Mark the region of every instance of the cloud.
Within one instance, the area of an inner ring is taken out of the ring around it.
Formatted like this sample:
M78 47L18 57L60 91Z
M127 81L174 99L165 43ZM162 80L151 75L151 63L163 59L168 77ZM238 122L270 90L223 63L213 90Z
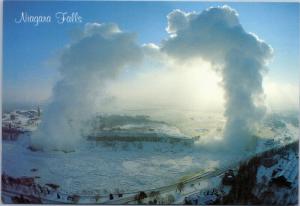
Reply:
M158 45L151 43L140 45L136 43L135 34L124 32L115 24L88 23L83 30L77 32L75 40L63 50L60 61L59 71L62 78L53 89L52 101L45 110L42 123L32 142L34 146L58 149L74 148L81 137L82 122L90 118L97 112L119 111L123 108L143 109L158 107L181 109L216 110L223 110L226 118L223 143L227 147L236 150L244 148L253 142L253 136L256 124L259 124L266 110L265 99L268 107L281 107L286 103L293 106L296 100L290 95L283 100L276 96L278 90L290 94L289 89L294 88L276 84L264 83L263 74L272 56L273 49L266 43L254 34L245 31L239 21L237 11L227 6L209 8L199 13L194 12L188 13L178 10L174 10L167 16L168 24L166 29L170 36Z
M51 102L45 109L42 122L37 132L32 138L32 145L36 147L42 147L45 149L60 149L69 150L74 149L77 143L81 138L82 122L88 119L101 109L101 105L105 102L105 87L106 81L115 78L125 68L139 63L143 56L141 47L136 42L134 34L121 31L116 24L104 24L92 23L86 25L83 31L81 31L79 39L66 47L61 54L59 71L62 78L54 87Z
M267 44L256 36L245 31L239 22L237 12L228 6L221 7L213 7L198 13L186 13L179 10L175 10L168 15L168 25L167 30L171 36L162 43L161 50L180 62L201 58L221 67L222 84L225 91L225 115L227 120L224 133L225 143L230 147L240 148L244 147L252 142L252 131L255 125L261 118L264 112L262 80L262 73L268 61L272 55L272 48Z

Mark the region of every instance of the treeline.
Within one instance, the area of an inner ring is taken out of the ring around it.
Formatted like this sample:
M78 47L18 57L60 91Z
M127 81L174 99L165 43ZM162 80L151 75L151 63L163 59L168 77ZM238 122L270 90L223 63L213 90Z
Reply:
M95 141L104 141L123 142L165 142L173 144L178 143L186 144L188 145L193 143L193 141L192 139L188 139L165 136L155 135L156 134L152 134L148 136L144 135L142 136L124 135L117 136L119 135L103 136L90 136L89 135L88 140Z

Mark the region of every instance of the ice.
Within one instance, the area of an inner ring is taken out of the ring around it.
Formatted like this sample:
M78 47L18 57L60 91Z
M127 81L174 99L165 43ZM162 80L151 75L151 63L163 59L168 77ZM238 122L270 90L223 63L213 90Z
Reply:
M3 152L2 167L4 172L13 176L38 176L37 181L42 184L51 183L60 185L60 192L70 194L97 194L106 195L113 192L117 189L128 193L157 188L176 183L185 177L189 177L200 172L212 171L217 168L221 168L228 165L233 164L244 158L244 155L237 156L221 152L202 150L197 147L178 144L173 144L165 142L134 142L130 143L124 142L116 142L112 145L108 146L104 142L90 141L83 139L78 149L73 152L66 153L62 151L50 151L44 152L40 151L34 152L28 149L30 136L33 132L21 134L16 141L3 141ZM160 122L155 122L150 122L123 124L120 128L127 131L134 131L147 129L151 128L155 131L171 135L178 136L182 134L178 127ZM285 136L291 136L291 139L296 139L298 127L291 125L286 123L287 127L280 129L276 129L273 136L258 141L257 153L266 149L266 141L272 139L280 145L290 140L286 140ZM197 118L193 118L189 126L194 131L203 132L204 127L195 122ZM258 173L262 175L257 177L259 182L266 171L261 166ZM17 119L26 119L23 114L28 114L23 111L18 113ZM28 127L27 121L22 120L23 127ZM9 115L4 114L5 122L9 121ZM293 178L295 174L290 172L288 175ZM206 127L206 130L215 130L211 127ZM215 184L213 182L209 182L206 186ZM192 188L186 192L194 192ZM189 125L185 121L183 125ZM34 172L30 169L38 169ZM203 128L198 131L197 128ZM204 182L201 187L205 186Z
M3 168L6 173L16 176L33 175L42 177L38 181L42 183L52 183L61 185L61 189L69 193L80 193L84 190L90 191L101 190L105 189L111 191L118 189L130 192L155 188L174 183L181 177L187 174L191 174L197 172L201 169L205 170L220 164L224 164L228 161L233 160L229 155L222 163L218 162L220 158L219 154L206 154L200 151L195 151L191 148L185 148L181 146L174 146L166 144L161 144L160 147L151 143L144 143L144 149L139 149L133 146L126 150L119 148L106 147L92 143L88 143L79 150L71 153L64 153L59 151L47 153L30 151L19 142L15 144L3 142ZM36 168L37 172L31 172L31 168ZM159 151L155 149L162 147ZM22 138L28 138L27 136L23 136Z

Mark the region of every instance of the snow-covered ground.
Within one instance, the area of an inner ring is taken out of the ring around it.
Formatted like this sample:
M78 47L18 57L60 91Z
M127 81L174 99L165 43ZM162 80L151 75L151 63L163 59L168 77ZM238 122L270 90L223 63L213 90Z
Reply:
M298 141L297 141L283 147L275 149L269 150L258 155L243 163L243 166L237 168L233 173L233 182L225 184L221 179L227 175L216 176L209 179L209 184L205 187L189 194L182 196L178 203L198 204L203 205L211 204L232 205L296 205L298 201ZM248 180L253 177L254 179Z
M25 132L33 132L37 127L40 121L39 112L36 110L18 110L8 113L4 113L2 116L2 128L7 128L11 127L15 128L20 131Z
M75 152L67 153L56 151L46 153L40 152L32 152L26 148L28 137L29 136L25 135L19 138L18 143L14 142L3 142L3 168L5 172L14 176L40 176L39 182L46 183L53 183L61 185L61 189L69 193L77 193L82 194L84 190L90 193L108 193L113 192L117 189L128 192L150 189L174 183L183 176L206 170L224 165L232 161L236 161L235 157L229 156L224 158L221 154L214 153L210 154L179 145L171 145L167 143L143 143L143 148L131 144L119 143L119 145L114 147L106 146L93 142L89 142L82 146L80 150L76 150ZM30 171L34 168L38 170L35 173ZM222 162L218 161L222 158Z
M295 151L290 149L274 156L270 158L272 160L271 164L261 165L258 169L256 179L257 184L254 190L254 194L260 198L263 199L267 198L267 204L278 204L282 205L291 204L296 204L298 199L298 176L299 172L298 169L299 165L298 162L299 154ZM266 194L269 197L265 197Z
M41 184L52 183L60 185L60 191L63 193L83 195L106 195L119 191L123 193L128 193L157 188L167 185L173 184L196 173L201 173L223 167L243 159L243 155L238 156L214 151L201 150L196 146L191 146L179 144L173 144L166 142L136 142L132 143L124 142L118 142L110 143L91 141L83 141L76 151L67 153L60 151L45 152L37 151L35 152L28 149L31 132L21 134L16 141L3 141L2 158L2 164L3 172L12 176L37 176L37 182ZM269 123L269 134L268 138L258 140L257 145L257 152L262 151L267 148L293 141L298 138L298 127L287 121L282 120L285 126L276 127ZM219 124L217 128L205 127L200 127L194 123L190 123L188 126L194 125L193 132L203 136L219 130ZM175 126L169 127L165 125L158 131L168 131L172 130L177 136L181 132ZM22 115L24 128L35 128L35 124L28 124L29 117ZM120 128L128 130L132 128L137 129L136 126L128 125ZM4 123L9 121L9 115L5 114L3 118ZM190 122L194 122L198 118L193 118ZM198 186L194 186L194 190L199 190ZM212 185L210 181L206 185ZM20 118L18 114L16 120Z

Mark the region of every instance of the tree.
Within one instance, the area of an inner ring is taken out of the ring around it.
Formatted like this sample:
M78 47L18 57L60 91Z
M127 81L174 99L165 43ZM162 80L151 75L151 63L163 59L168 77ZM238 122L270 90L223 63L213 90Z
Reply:
M177 189L179 190L180 194L184 188L184 183L183 182L179 182L177 185Z

